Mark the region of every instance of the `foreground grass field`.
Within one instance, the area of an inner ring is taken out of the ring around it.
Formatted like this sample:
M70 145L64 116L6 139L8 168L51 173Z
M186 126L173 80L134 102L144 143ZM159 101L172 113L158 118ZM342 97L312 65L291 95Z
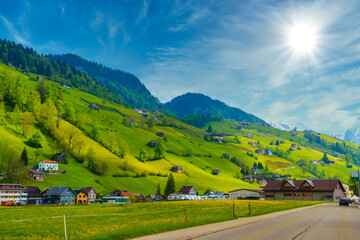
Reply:
M299 201L256 201L222 200L204 200L202 201L188 201L134 204L121 206L117 205L97 205L61 207L57 206L35 206L13 207L0 207L0 215L1 223L0 234L0 239L64 239L64 214L66 219L67 233L68 239L125 239L167 231L199 225L235 219L239 217L252 216L322 203L321 202ZM249 215L249 202L251 205L251 215ZM233 204L235 204L235 217L233 214ZM185 217L184 210L186 213L188 222Z

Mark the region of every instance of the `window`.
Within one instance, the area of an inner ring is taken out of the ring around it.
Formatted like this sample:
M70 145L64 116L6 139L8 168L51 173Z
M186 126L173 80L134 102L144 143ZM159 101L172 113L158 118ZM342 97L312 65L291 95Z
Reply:
M300 193L295 193L294 196L297 197L301 197L303 195Z
M303 196L306 197L312 197L312 193L304 193Z
M290 193L283 193L283 196L286 197L291 197L293 195Z

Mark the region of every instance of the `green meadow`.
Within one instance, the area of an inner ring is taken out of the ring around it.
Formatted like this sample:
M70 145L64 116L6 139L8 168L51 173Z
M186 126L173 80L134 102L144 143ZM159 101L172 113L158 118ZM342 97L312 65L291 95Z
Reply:
M183 228L200 225L235 219L239 217L253 216L300 207L312 205L321 203L322 202L299 201L253 201L231 200L203 200L199 201L186 201L151 203L142 203L126 205L107 205L105 204L77 206L35 206L13 207L0 207L0 217L1 221L0 236L1 239L64 239L64 214L66 223L68 239L125 239ZM233 215L233 204L235 204L235 215ZM251 204L251 215L249 215L249 204Z
M227 143L221 144L204 141L206 127L199 129L160 113L151 113L149 117L142 116L133 110L78 90L62 88L56 83L44 80L60 91L64 102L70 102L74 110L73 123L59 118L57 129L66 139L69 129L76 129L76 141L83 143L82 149L68 153L68 164L60 164L59 168L67 173L59 175L46 175L43 182L27 179L23 184L27 186L38 186L42 189L55 186L69 186L75 190L85 186L92 186L101 194L107 194L116 189L129 190L134 193L154 194L159 183L162 190L164 190L170 169L173 165L180 165L183 169L183 173L173 173L177 191L184 185L192 185L201 195L207 190L227 192L239 188L259 188L258 184L245 182L238 179L241 168L229 160L220 157L225 153L237 158L249 168L255 163L261 163L275 173L282 174L291 174L293 178L315 178L313 174L296 166L296 162L301 159L308 161L312 159L320 160L326 150L318 146L309 144L300 131L293 140L288 132L252 124L241 132L233 130L238 124L230 121L218 122L210 122L215 132L232 133L240 136L225 138ZM36 122L30 126L28 137L22 136L22 125L14 122L15 111L9 107L3 114L8 120L0 126L0 146L10 146L19 157L25 146L30 157L29 166L36 166L39 161L52 159L53 154L63 151L56 140ZM285 144L278 146L279 150L286 151L292 142L302 147L302 150L297 150L289 154L286 159L274 155L270 156L255 154L258 160L246 154L256 151L257 147L249 145L249 141L259 142L263 147L269 147L269 143L277 140L284 140ZM346 166L343 156L334 157L329 154L329 158L337 163L333 166L318 166L319 170L324 171L326 177L337 177L347 183L350 170ZM19 78L22 89L37 89L39 83L9 67L0 64L0 77L10 80ZM88 169L88 161L78 161L83 158L91 151L96 162L108 166L103 174L96 174ZM40 131L43 137L43 145L40 152L24 144L35 131ZM154 155L154 148L147 146L148 142L153 140L162 142L166 149L165 157L158 160L151 160ZM123 141L127 143L129 152L124 158L120 158L116 152L120 152L120 145ZM142 150L147 152L149 159L141 162L138 158ZM157 117L152 128L147 126L150 117ZM99 111L92 110L87 106L91 103L100 107ZM213 169L221 169L221 175L217 176L211 174ZM91 136L91 131L95 127L98 133L97 139ZM327 136L321 135L330 142L342 141ZM245 138L245 132L253 135L253 139ZM124 122L134 121L135 126L130 126ZM156 132L164 132L164 137L157 136ZM355 148L359 145L351 143L346 143Z

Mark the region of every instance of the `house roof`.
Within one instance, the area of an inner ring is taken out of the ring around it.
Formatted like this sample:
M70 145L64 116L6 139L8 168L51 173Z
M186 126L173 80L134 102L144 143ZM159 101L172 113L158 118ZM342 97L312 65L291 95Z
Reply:
M77 194L69 187L55 187L51 188L47 193L45 193L46 196L51 195L60 195L69 189L71 189L69 190L75 194Z
M74 190L75 194L78 195L83 192L86 194L84 195L88 195L84 192L86 191L80 190Z
M189 193L193 187L194 186L182 186L182 187L179 192L182 193Z
M45 174L41 171L39 170L35 170L31 169L29 170L31 174L38 175L43 175Z
M337 185L340 183L341 188L345 191L339 179L318 179L314 180L290 180L280 181L282 180L274 181L269 181L265 187L264 186L264 191L282 191L282 186L287 182L291 184L291 185L294 184L292 189L288 190L288 189L283 191L333 191L334 191ZM311 190L307 190L301 189L301 186L306 183L308 183L313 188Z
M26 186L28 194L29 193L39 192L40 193L41 192L39 188L40 187L34 186Z
M58 164L58 162L54 161L46 160L42 160L42 162L49 163L53 163Z
M87 196L92 189L96 192L94 193L97 193L95 189L92 187L82 187L84 188L80 189L84 191Z
M244 190L260 193L264 191L260 189L247 189L243 188L241 189L237 189L229 192L229 193L239 191Z

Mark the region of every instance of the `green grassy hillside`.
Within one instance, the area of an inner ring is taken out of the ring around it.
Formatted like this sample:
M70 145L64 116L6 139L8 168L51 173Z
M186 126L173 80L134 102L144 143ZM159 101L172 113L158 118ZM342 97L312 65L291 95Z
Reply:
M212 122L213 129L217 132L230 132L240 136L225 138L226 143L219 144L214 141L205 141L204 137L207 133L203 130L194 127L159 113L152 113L146 117L137 113L133 110L80 91L60 87L55 83L45 80L39 81L29 80L37 78L27 76L5 65L0 65L0 135L0 153L11 150L17 160L25 147L30 158L28 166L36 166L40 160L49 160L56 153L65 151L68 156L68 164L60 164L60 169L64 170L66 174L46 176L43 182L25 179L24 185L37 185L43 188L54 186L69 186L76 189L86 186L94 186L100 193L105 194L116 189L126 189L132 192L146 194L155 193L158 183L163 191L172 165L181 165L184 173L173 173L177 191L183 185L192 185L202 194L205 190L228 191L239 188L259 188L258 184L245 182L239 179L241 168L229 160L220 157L225 153L236 158L250 169L256 161L268 166L269 170L281 174L287 173L297 178L316 177L316 175L300 168L296 163L300 159L308 160L321 158L323 153L319 147L304 144L302 150L293 152L284 157L257 155L257 159L246 154L254 151L257 147L249 145L249 141L260 142L263 148L267 147L271 141L282 140L287 142L277 148L285 152L292 142L286 137L260 131L254 127L248 127L240 132L229 128L238 125L230 122ZM345 181L348 180L349 171L343 158L329 157L337 163L333 166L320 166L318 171L325 177L338 177ZM146 145L154 139L166 148L165 157L153 161L155 149ZM42 148L38 150L25 144L35 132L40 132L43 137ZM24 112L31 112L36 120L30 124L26 135L23 131L23 120ZM125 141L129 151L123 158L119 157ZM144 161L139 161L139 155L144 149L149 157ZM221 175L217 176L211 174L213 169L221 169ZM156 117L153 128L149 126L150 117ZM89 104L97 104L99 111L88 108ZM253 134L252 140L244 136L245 132ZM89 163L93 160L96 166L89 170ZM164 137L157 136L156 132L164 132ZM287 135L285 131L280 135ZM131 127L132 120L135 124Z

